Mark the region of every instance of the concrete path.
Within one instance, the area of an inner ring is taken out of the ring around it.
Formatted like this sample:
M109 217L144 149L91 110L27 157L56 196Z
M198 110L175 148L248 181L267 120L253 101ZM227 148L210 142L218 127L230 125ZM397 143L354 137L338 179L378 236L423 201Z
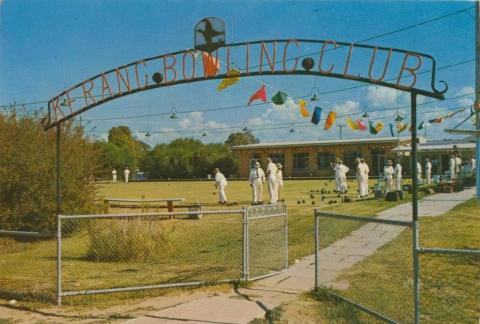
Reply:
M266 311L296 298L299 293L310 291L314 286L314 255L304 258L294 265L285 273L255 282L252 288L242 288L225 294L208 294L176 306L147 314L139 318L127 322L130 323L247 323L255 318L264 317ZM320 251L320 268L322 269L321 284L341 289L347 289L349 284L335 281L341 273L373 254L376 250L395 239L406 227L374 223L368 223L355 230L348 236L335 242ZM423 199L419 204L420 217L433 217L438 216L450 210L459 204L471 198L474 194L474 189L469 189L458 193L444 194L436 194ZM384 219L411 220L411 203L405 203L379 213L378 217Z

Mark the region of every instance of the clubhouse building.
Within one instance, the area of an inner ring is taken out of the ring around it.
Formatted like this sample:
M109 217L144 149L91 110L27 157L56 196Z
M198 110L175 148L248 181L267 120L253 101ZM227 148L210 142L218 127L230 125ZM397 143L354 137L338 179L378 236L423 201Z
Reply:
M232 147L239 159L239 176L243 178L248 177L250 169L255 161L259 161L264 167L266 158L270 157L275 162L283 163L284 169L284 177L332 177L332 170L329 164L337 157L341 158L348 167L355 169L355 158L360 157L364 158L369 166L371 175L376 176L382 173L387 159L395 159L398 155L401 159L403 168L407 175L410 171L410 158L411 140L409 135L402 137L386 137L343 139L296 142L286 142L262 143L236 146ZM458 152L465 160L474 154L475 143L468 140L452 141L428 141L423 137L419 137L418 156L423 166L425 158L429 157L432 161L433 168L432 173L437 174L442 173L448 169L448 160L451 152ZM350 172L347 176L354 176L355 172Z

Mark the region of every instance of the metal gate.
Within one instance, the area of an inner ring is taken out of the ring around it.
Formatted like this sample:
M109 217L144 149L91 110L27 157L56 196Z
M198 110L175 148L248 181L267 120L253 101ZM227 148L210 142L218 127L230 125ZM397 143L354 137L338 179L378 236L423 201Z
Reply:
M246 239L245 245L246 256L244 274L246 280L254 280L274 275L279 273L288 269L288 227L287 208L285 204L274 204L272 205L266 205L252 206L247 209L246 218Z

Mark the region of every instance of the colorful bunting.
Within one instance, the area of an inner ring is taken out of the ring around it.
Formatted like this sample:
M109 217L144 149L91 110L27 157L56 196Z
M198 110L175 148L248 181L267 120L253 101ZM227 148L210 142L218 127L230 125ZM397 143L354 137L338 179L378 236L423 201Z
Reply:
M402 121L407 117L404 117L399 114L397 114L397 117L395 119L396 122L400 122Z
M271 101L276 105L283 105L286 101L288 96L285 92L279 91L271 98Z
M331 128L335 122L336 118L336 113L331 111L330 111L327 117L325 124L324 129L327 130Z
M393 138L395 136L393 128L394 127L393 123L389 123L389 127L391 135Z
M310 115L309 111L306 108L307 102L305 100L301 99L298 102L299 107L302 117L309 117Z
M223 79L219 85L217 87L217 91L220 91L225 89L233 85L239 81L240 79L240 71L236 69L231 69L228 73L227 75L231 77Z
M353 120L348 116L346 116L346 123L350 129L354 130L358 130L359 128L357 123L353 122Z
M212 55L206 52L203 52L202 54L204 74L205 77L216 76L218 71L220 68L220 61L218 58L214 58Z
M397 129L398 133L401 133L407 129L409 125L407 124L403 124L402 122L398 122L397 125Z
M364 131L368 128L366 126L361 119L357 119L356 122L357 126L360 131Z
M440 124L443 120L443 116L442 116L435 118L428 121L431 124L435 123Z
M383 129L384 125L382 122L376 122L378 123L374 126L372 121L369 121L369 129L370 133L375 135L377 134Z
M266 89L265 85L261 85L263 86L258 90L250 97L248 102L248 106L255 100L260 100L264 102L266 102Z
M318 106L317 105L314 109L314 110L311 121L313 124L318 125L321 119L322 108Z

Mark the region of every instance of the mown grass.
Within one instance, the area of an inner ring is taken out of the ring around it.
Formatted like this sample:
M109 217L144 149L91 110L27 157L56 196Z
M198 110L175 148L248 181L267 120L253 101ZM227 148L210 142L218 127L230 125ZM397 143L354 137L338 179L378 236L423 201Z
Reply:
M144 223L159 222L163 232L168 233L168 246L161 246L146 258L126 260L113 260L106 257L92 257L88 227L103 231L115 226L115 220L65 220L63 228L67 234L69 226L80 229L64 237L62 251L62 286L64 290L79 290L108 288L202 280L240 279L242 254L242 232L241 215L206 216L202 220L178 219L161 221L144 218ZM51 240L32 242L8 242L9 252L0 254L0 274L3 297L37 301L53 301L55 289L55 268L56 242ZM319 202L317 197L311 198L310 191L320 189L333 190L333 181L286 181L283 193L289 212L289 262L314 253L313 236L313 210ZM99 197L134 198L148 198L185 197L187 202L215 203L214 188L211 182L185 182L110 184L99 185ZM255 257L251 261L252 274L275 270L282 266L282 254L273 252L279 248L271 242L280 236L281 225L264 223L253 227L251 243ZM372 200L365 200L328 208L340 212L361 215L373 215L398 203ZM88 304L94 300L97 306L106 306L125 301L127 298L153 296L154 292L124 293L105 296L65 298L65 303ZM240 206L231 206L227 208L239 208L250 200L250 188L245 181L230 181L227 192L230 201L238 201ZM323 242L333 242L339 235L338 231L333 235L326 235ZM342 228L342 235L346 235L359 225ZM205 207L205 209L217 209L226 207ZM356 190L353 180L351 192Z

